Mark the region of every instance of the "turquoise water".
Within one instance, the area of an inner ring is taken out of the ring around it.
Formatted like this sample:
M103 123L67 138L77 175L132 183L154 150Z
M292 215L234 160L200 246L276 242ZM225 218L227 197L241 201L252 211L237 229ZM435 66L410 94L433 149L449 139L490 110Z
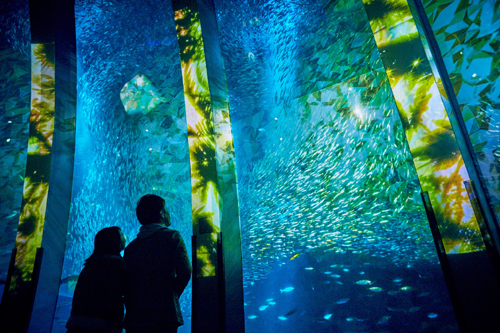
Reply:
M187 249L191 249L191 204L189 158L182 81L180 69L177 42L171 5L166 2L77 1L75 9L76 14L78 71L77 129L73 197L61 286L54 324L54 332L62 331L68 316L75 281L83 266L84 260L92 253L94 235L102 228L113 225L120 226L129 241L135 238L140 226L135 215L136 201L145 194L154 193L164 197L173 221L172 227L180 231L186 243ZM155 86L157 90L169 103L162 102L152 111L146 114L132 115L125 111L120 95L122 88L139 73L145 75ZM190 332L191 298L190 284L180 300L186 323L182 330Z
M455 320L420 197L420 187L385 72L361 1L249 1L237 2L215 1L230 100L231 118L236 152L242 233L245 312L245 323L247 332L394 332L457 331Z

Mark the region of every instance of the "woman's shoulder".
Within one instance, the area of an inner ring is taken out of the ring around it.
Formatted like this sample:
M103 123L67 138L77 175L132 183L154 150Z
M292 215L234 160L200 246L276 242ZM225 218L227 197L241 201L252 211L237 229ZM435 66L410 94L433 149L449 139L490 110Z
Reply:
M125 262L123 258L119 255L104 254L99 260L101 265L106 265L122 267L121 266L125 267Z

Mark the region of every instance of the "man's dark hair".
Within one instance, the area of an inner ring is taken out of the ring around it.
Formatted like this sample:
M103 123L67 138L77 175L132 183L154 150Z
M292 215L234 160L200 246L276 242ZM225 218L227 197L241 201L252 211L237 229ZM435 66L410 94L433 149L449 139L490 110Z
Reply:
M161 212L165 205L165 200L157 195L149 194L142 197L138 202L136 209L136 215L141 225L144 225L161 222L162 216Z

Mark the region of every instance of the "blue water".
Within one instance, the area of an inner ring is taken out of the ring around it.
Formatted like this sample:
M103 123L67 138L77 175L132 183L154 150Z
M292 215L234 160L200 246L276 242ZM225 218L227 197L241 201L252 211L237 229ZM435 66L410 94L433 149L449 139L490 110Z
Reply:
M237 166L242 235L243 273L246 332L450 332L458 330L420 197L418 179L404 137L399 117L378 51L361 1L255 1L236 2L215 1L228 88Z
M94 235L102 228L115 225L120 227L129 241L135 238L140 226L135 215L135 207L139 198L148 193L156 193L164 198L172 219L172 227L180 231L189 250L191 246L192 227L189 159L182 82L173 14L171 3L155 1L126 2L117 1L76 1L77 58L78 74L77 127L73 197L66 250L59 296L53 328L54 332L62 332L69 313L75 279L82 269L84 261L92 252ZM129 115L125 110L119 95L124 85L140 73L145 75L155 86L168 103L162 103L146 115ZM179 332L189 332L191 311L191 284L180 298L186 324Z
M458 332L452 307L447 296L447 290L439 263L420 260L408 267L397 267L388 259L365 257L349 253L342 254L330 253L326 254L319 249L300 256L284 265L272 267L270 277L245 288L245 312L247 332L275 332L279 331L294 332Z

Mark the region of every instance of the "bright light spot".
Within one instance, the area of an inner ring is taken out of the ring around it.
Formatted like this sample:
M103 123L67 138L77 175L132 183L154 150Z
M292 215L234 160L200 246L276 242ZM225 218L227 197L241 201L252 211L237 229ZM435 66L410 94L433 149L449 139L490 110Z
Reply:
M146 129L146 133L147 132L150 130Z
M152 151L152 148L149 148L149 151Z
M275 117L274 119L277 120L279 119Z
M280 141L284 139L282 138L280 138Z
M418 59L414 61L413 64L414 67L419 65L419 60Z
M472 77L476 77L477 75L475 72L472 76Z
M6 141L6 142L10 142L10 138L9 137Z
M354 114L355 112L356 116L362 120L363 119L363 115L362 111L360 107L355 107L354 110Z
M9 124L13 122L9 120L8 122Z
M141 86L144 85L144 80L142 76L139 76L137 79L137 85Z

